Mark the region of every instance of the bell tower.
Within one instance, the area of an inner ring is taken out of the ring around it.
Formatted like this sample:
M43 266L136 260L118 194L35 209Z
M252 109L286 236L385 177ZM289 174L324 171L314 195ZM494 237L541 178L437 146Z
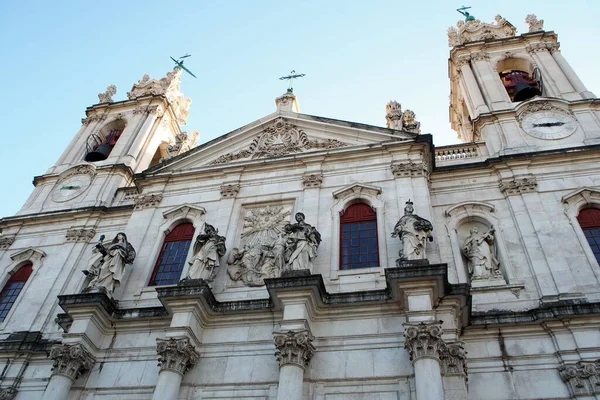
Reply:
M484 23L468 15L465 21L459 21L456 26L448 29L450 51L449 76L451 80L450 123L462 142L485 141L490 156L563 147L574 147L589 144L600 143L600 130L597 107L592 106L596 96L586 88L560 52L557 36L554 32L544 30L544 22L533 15L528 15L525 21L529 27L528 32L517 36L517 28L500 16L495 16L495 23Z
M114 101L112 97L118 92L115 86L109 86L105 92L98 95L99 103L88 107L80 129L56 163L44 175L34 178L35 189L23 208L19 211L18 215L83 207L106 206L111 204L117 189L133 185L133 175L182 152L195 145L198 134L189 135L180 129L186 122L191 101L180 92L181 69L176 68L161 79L152 79L147 75L137 82L127 94L127 100Z

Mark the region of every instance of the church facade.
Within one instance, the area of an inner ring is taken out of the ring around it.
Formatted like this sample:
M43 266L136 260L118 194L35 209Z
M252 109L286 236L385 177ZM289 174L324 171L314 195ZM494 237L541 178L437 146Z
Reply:
M86 112L81 128L55 165L34 180L34 191L17 215L0 219L0 365L0 399L316 399L600 399L600 101L584 85L561 54L556 33L544 30L543 21L528 15L529 32L518 35L515 27L499 15L492 24L469 18L449 30L450 121L462 144L435 147L431 134L422 134L415 114L394 101L386 106L386 128L302 114L292 90L276 99L276 112L197 147L197 134L183 133L190 103L179 90L182 70L177 68L159 80L145 75L121 101L112 101L117 88L109 87Z

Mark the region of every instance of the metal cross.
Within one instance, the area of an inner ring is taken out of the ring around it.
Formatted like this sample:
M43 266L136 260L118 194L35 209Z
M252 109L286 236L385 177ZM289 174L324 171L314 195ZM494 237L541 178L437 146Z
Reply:
M299 78L303 77L306 75L304 74L296 74L295 70L292 70L288 76L284 76L279 78L281 80L289 80L289 88L286 90L290 93L293 93L293 80Z

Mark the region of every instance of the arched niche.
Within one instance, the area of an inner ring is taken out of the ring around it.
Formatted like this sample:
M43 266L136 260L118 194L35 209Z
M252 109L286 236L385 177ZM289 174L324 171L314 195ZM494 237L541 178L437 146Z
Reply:
M467 283L472 281L469 272L468 260L463 250L466 241L470 234L471 229L477 228L480 235L490 231L493 236L493 241L495 248L495 256L498 262L501 276L493 277L487 279L477 280L476 284L481 286L490 285L498 285L510 283L513 275L510 267L507 250L503 239L502 230L499 221L495 216L495 208L492 204L481 202L465 202L456 205L446 210L445 215L447 219L446 228L450 238L453 256L457 271L457 275L460 283Z
M512 102L518 102L526 100L542 94L542 88L539 82L539 69L536 73L536 68L532 61L528 58L511 56L497 61L495 66L499 77L509 97Z
M86 143L84 160L90 162L103 161L109 157L113 149L119 140L127 125L126 120L122 118L118 118L107 123L101 128L87 138Z

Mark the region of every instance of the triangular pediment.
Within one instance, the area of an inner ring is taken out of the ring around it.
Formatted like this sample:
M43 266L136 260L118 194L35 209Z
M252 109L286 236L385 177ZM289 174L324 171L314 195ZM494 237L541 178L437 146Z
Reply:
M279 111L195 148L151 169L147 172L177 171L194 169L204 167L244 164L258 160L334 151L348 148L392 141L413 141L417 134L379 127L300 114Z

